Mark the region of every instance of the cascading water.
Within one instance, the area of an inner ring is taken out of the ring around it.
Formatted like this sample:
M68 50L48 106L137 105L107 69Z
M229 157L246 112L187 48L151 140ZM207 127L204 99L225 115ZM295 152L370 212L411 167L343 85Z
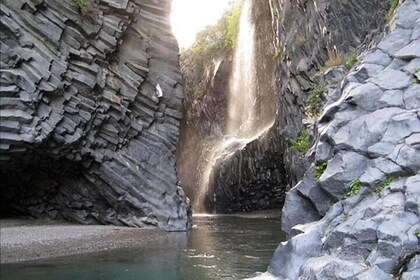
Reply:
M209 191L214 183L214 176L222 162L231 156L237 151L242 149L249 143L263 135L274 124L274 116L269 108L262 108L263 104L259 101L259 95L265 93L259 93L257 83L256 74L255 27L252 21L252 0L243 0L242 10L239 25L239 33L233 61L233 69L229 84L229 90L227 98L227 117L224 135L208 144L207 150L202 153L203 159L201 159L201 177L198 185L199 189L193 205L195 212L209 212L206 201L213 199L208 196Z

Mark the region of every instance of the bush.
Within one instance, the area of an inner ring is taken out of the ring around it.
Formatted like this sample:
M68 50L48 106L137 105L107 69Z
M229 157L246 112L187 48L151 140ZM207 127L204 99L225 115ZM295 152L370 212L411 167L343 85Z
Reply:
M282 53L281 51L276 49L273 55L273 60L277 60L281 58Z
M239 31L240 19L242 8L242 1L237 1L234 5L231 12L230 13L225 20L227 21L226 26L224 42L225 43L225 47L232 48L232 49L236 47L237 43L238 35Z
M80 11L84 13L85 12L86 12L90 4L90 0L73 0L75 4L76 4Z
M304 156L309 149L310 147L310 133L308 129L306 129L302 131L299 137L296 141L291 141L291 150L294 151L298 151L298 152L301 157L305 157Z
M324 93L326 89L326 86L321 84L322 85L314 85L312 89L306 102L308 116L318 116L320 112L322 99Z
M322 175L325 171L327 167L327 162L321 162L321 163L315 166L315 179L318 180L319 180Z
M357 57L357 53L352 53L345 61L344 65L347 70L349 70L356 64L358 60Z
M360 190L361 183L359 179L354 179L350 184L350 188L348 192L345 196L345 198L347 198L358 194Z
M239 24L242 7L242 1L237 1L233 6L231 10L225 13L222 17L215 25L209 26L197 34L196 39L194 44L188 51L197 57L205 57L220 51L226 50L230 50L234 49L237 43L237 39L239 31Z
M390 0L390 7L385 17L387 21L391 21L395 13L395 11L399 4L399 0Z

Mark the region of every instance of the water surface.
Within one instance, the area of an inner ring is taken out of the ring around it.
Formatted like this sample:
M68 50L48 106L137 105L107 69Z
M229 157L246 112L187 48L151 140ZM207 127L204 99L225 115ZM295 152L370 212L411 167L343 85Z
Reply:
M164 239L151 242L139 248L113 251L99 254L73 257L67 257L54 260L22 264L13 264L1 265L1 280L27 280L31 279L54 280L157 280L172 280L241 279L251 275L256 271L265 271L277 245L285 239L280 230L280 220L272 218L249 218L233 216L210 216L194 216L195 227L188 233L175 233Z

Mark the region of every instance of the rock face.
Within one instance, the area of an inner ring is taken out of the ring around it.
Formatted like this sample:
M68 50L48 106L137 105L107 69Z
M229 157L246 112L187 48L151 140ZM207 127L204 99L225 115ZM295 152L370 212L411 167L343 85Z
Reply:
M292 238L277 248L268 270L272 274L282 279L390 279L398 275L403 279L418 279L420 272L418 262L420 238L420 82L418 78L420 67L420 0L405 0L395 14L394 29L376 47L359 57L360 63L354 67L337 88L339 98L333 97L323 111L317 123L316 139L311 157L314 162L301 181L287 194L282 217L282 229ZM322 163L326 163L326 170L319 171ZM316 173L320 175L319 180L314 178Z
M260 210L280 208L283 205L285 193L284 183L284 170L282 160L283 155L279 148L279 137L276 132L276 128L274 126L259 138L247 144L244 148L239 150L221 164L220 168L217 172L217 178L215 179L214 194L215 201L214 208L217 213L227 213L250 212Z
M271 129L260 137L251 136L234 138L228 131L229 99L232 82L231 78L234 74L234 57L240 46L233 50L218 51L211 56L194 60L191 55L184 54L181 60L183 76L185 83L184 116L182 121L181 138L177 156L180 167L180 176L182 184L193 201L200 190L204 170L213 157L214 147L222 146L232 140L230 144L217 152L220 156L214 163L208 179L209 190L205 199L206 211L221 213L248 212L265 209L280 208L283 203L285 190L282 157L278 132L276 129ZM246 112L242 115L249 114L255 127L254 132L261 130L274 121L277 102L274 89L275 85L275 67L272 32L268 32L271 28L271 19L270 8L267 2L250 1L250 23L255 32L253 47L255 60L247 62L250 67L255 64L255 93L257 97L253 105L254 113Z
M305 126L305 102L313 86L312 77L316 75L319 70L329 58L349 56L353 52L359 51L378 40L385 22L385 11L388 7L387 1L376 0L372 1L351 0L347 1L333 1L323 0L311 1L289 0L285 1L269 0L273 21L272 28L275 35L275 44L277 49L275 55L278 62L277 81L279 105L277 115L277 124L281 141L281 149L284 153L285 176L288 190L292 187L301 179L309 166L307 160L300 157L297 152L291 149L290 142L297 139L299 134Z
M24 215L72 220L87 224L96 223L135 226L156 225L165 230L186 230L189 226L189 203L178 183L174 154L178 138L182 96L177 44L170 31L168 16L170 1L162 0L91 1L87 9L78 8L74 1L4 0L1 6L1 151L0 163L2 183L0 204L2 215Z
M197 58L189 53L185 53L181 55L181 64L184 83L183 117L181 121L181 130L180 139L177 151L177 160L179 167L179 172L181 183L189 198L194 201L197 196L201 174L203 158L209 158L209 144L222 135L226 116L227 98L226 93L229 89L229 79L232 69L232 50L224 50L212 54L212 57L200 57L198 62Z

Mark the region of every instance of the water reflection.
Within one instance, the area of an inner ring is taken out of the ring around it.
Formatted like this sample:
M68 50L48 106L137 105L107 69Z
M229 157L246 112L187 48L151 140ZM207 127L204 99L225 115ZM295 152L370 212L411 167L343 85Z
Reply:
M115 280L119 279L124 280L152 280L239 279L247 277L256 271L265 271L272 255L279 242L285 239L280 232L280 219L261 219L226 216L203 216L193 218L196 225L189 233L174 233L167 238L152 242L142 248L120 251L114 251L91 256L64 258L58 260L38 263L1 266L1 280L27 280L31 279L54 280L88 280L96 279Z

